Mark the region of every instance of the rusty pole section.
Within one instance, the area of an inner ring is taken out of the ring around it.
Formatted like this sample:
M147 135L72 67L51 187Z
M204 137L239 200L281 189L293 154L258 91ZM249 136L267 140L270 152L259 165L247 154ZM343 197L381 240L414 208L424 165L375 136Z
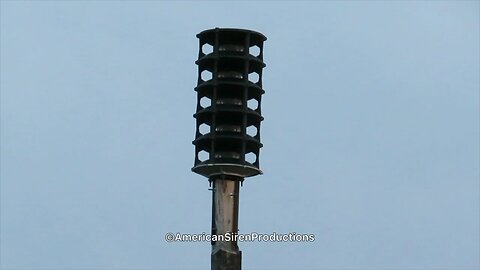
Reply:
M263 34L251 30L224 28L216 28L201 32L197 36L199 40L198 68L197 95L197 108L194 116L196 120L195 151L195 159L192 171L208 178L212 187L212 236L224 237L212 242L211 265L211 270L241 270L241 254L235 237L238 232L239 197L240 185L246 177L254 176L262 173L259 166L259 155L260 149L263 145L260 141L260 125L263 120L261 113L261 98L265 91L262 88L262 72L265 65L263 61L263 44L266 38Z
M240 193L240 188L239 181L224 179L214 179L212 182L212 235L233 235L238 233L239 191ZM234 270L241 269L241 252L238 247L236 239L232 241L212 241L211 265L212 265L211 269L220 270Z

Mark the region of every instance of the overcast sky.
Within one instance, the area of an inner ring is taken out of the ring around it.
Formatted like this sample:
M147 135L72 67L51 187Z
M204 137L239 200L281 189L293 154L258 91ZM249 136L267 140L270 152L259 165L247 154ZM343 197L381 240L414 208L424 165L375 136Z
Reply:
M243 233L313 233L317 237L313 243L240 242L244 269L480 269L479 50L479 1L267 1L251 2L201 1L0 1L1 172L0 269L206 269L210 267L210 243L167 243L164 238L166 232L197 233L210 232L211 198L207 179L190 171L194 161L195 95L198 47L197 32L216 27L248 28L267 35L264 52L264 85L261 164L264 175L247 179L241 189L239 229Z

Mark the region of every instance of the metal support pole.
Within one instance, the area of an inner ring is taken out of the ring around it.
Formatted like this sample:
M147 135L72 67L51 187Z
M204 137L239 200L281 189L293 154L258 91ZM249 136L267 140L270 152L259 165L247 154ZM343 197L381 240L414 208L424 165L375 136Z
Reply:
M212 270L241 270L241 252L234 237L238 232L238 221L239 201L240 181L226 179L216 178L210 180L212 183L212 235L227 235L228 232L231 237L230 241L212 241L211 266Z

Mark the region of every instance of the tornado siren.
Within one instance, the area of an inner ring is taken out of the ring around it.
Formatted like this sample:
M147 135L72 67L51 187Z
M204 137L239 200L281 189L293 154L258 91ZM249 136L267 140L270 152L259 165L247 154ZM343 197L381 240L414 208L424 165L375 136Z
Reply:
M263 59L263 44L267 37L259 33L251 30L220 28L216 28L198 33L200 47L197 62L198 67L197 100L197 107L194 116L196 120L195 151L195 159L192 171L209 178L219 175L240 178L254 176L262 173L259 167L259 152L262 145L260 141L260 125L263 118L261 114L261 98L265 91L262 88L262 71L265 66Z

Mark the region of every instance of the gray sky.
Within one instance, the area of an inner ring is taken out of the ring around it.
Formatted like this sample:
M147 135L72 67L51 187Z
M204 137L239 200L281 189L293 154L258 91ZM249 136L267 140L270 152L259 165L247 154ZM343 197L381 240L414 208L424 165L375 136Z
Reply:
M315 233L315 243L241 243L244 269L480 269L479 200L479 1L378 1L234 2L94 1L1 1L0 35L1 105L1 192L0 269L207 269L210 262L210 243L166 243L163 236L168 232L196 233L209 232L211 199L206 179L189 171L195 158L193 149L196 74L197 40L194 34L215 27L236 27L256 30L266 34L263 109L261 165L264 175L247 179L241 191L240 232Z

